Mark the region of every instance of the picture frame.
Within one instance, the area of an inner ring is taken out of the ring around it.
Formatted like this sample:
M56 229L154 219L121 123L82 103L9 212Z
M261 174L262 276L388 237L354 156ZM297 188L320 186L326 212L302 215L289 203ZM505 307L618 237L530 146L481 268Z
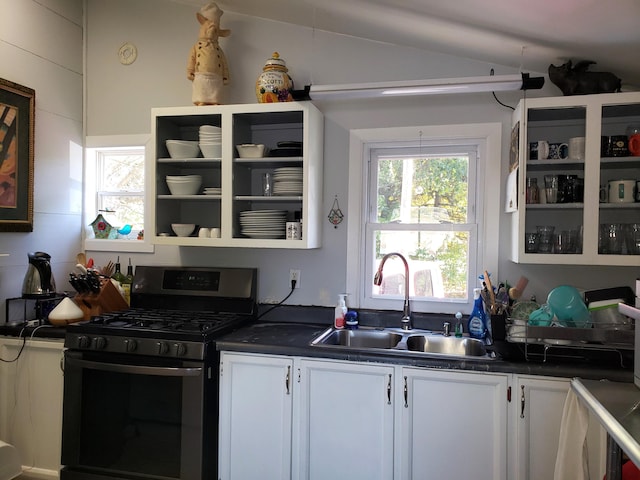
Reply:
M35 90L8 80L0 78L0 232L33 232L33 200L34 164Z

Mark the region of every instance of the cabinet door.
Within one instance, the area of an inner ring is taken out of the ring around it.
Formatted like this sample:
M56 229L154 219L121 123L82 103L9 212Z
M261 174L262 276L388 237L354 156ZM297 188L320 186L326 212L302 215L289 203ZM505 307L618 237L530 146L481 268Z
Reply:
M405 368L399 381L403 399L396 407L401 424L399 429L400 471L395 477L405 479L456 479L471 478L493 480L506 479L507 395L508 375L450 372Z
M514 462L510 465L511 477L517 480L553 480L564 403L570 386L569 379L563 379L528 376L516 376L512 400L515 407L512 418L514 427L511 431L515 436L515 441L509 442L517 449L511 456ZM593 478L602 478L605 466L604 454L606 447L606 435L596 420L590 421L587 441L589 453L589 468Z
M237 480L250 479L279 480L291 478L292 369L294 364L290 358L256 355L235 354L222 352L220 368L220 413L219 436L219 479L224 480Z
M298 449L295 462L299 467L299 479L310 480L343 479L387 480L393 477L393 402L393 367L309 360L302 359L299 366L300 393L299 438L295 443Z
M24 350L22 339L1 339L0 344L0 357L4 360L18 358L14 363L0 363L0 439L14 445L20 453L23 465L28 465L43 478L57 479L60 467L62 424L63 376L61 365L63 346L63 341L27 340Z
M523 100L514 114L514 131L519 130L517 189L517 203L513 225L512 260L521 263L600 265L640 265L640 202L632 196L638 194L635 184L640 163L640 156L632 156L626 146L629 133L636 127L640 128L640 93L630 93L531 99ZM539 191L539 199L535 195L527 197L527 184L536 180ZM558 182L555 188L546 183L554 176ZM584 143L584 150L575 147Z

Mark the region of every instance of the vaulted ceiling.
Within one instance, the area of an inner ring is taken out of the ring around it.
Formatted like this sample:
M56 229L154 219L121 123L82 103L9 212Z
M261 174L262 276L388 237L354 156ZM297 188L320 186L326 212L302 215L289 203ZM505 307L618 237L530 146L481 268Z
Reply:
M640 90L640 0L467 0L444 1L439 0L217 0L218 4L223 10L306 26L337 33L465 57L534 72L546 72L550 63L558 65L568 60L591 60L598 63L590 68L594 71L611 71L623 80L623 90ZM175 0L201 7L207 0Z

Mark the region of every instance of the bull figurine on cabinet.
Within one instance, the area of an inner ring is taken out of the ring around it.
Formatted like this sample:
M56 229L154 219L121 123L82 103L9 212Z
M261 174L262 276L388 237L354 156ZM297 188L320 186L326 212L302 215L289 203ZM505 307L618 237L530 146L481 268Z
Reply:
M588 71L589 65L597 63L592 61L583 61L577 62L574 68L570 59L568 62L560 66L549 65L548 71L551 82L558 86L565 96L576 95L621 92L621 79L610 72L594 72Z

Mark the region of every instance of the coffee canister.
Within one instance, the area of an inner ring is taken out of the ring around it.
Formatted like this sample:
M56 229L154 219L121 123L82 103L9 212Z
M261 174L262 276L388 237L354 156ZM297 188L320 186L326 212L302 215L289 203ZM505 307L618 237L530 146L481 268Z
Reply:
M287 102L294 101L291 92L294 88L293 81L289 75L285 61L279 56L278 52L274 52L271 58L267 60L263 68L263 73L260 74L256 82L256 96L259 103L270 103Z
M630 203L634 202L634 189L636 181L634 180L613 180L608 182L608 202L613 203Z

